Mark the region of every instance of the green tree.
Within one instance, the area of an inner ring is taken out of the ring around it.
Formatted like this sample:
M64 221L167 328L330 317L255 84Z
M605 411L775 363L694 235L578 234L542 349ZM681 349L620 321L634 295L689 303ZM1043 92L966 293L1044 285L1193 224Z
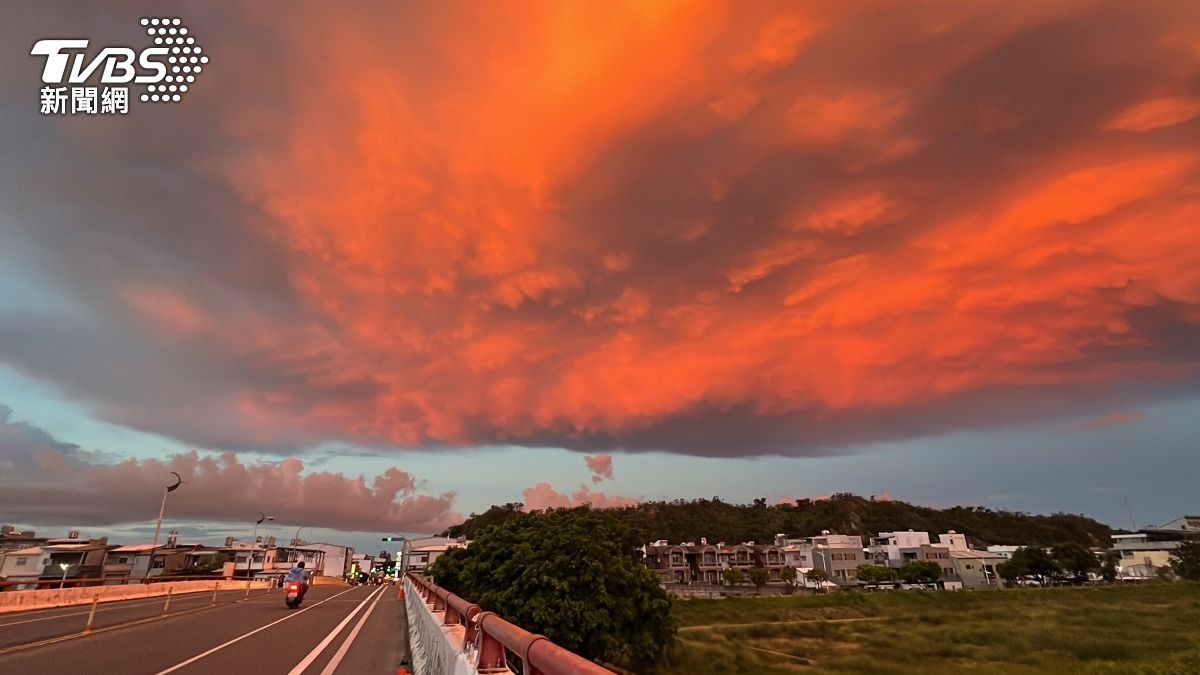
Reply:
M868 584L874 584L890 582L892 579L892 570L884 566L869 564L863 564L858 567L856 571L856 576L859 581Z
M940 565L934 561L927 561L917 560L909 563L899 569L897 573L901 580L910 584L923 584L936 582L940 578L942 571Z
M798 574L795 567L787 566L780 571L780 577L784 584L784 593L789 595L795 593L796 583L798 576Z
M1182 579L1193 581L1200 581L1200 541L1184 542L1175 550L1171 564L1174 574Z
M1036 576L1043 583L1052 578L1061 572L1061 568L1052 556L1041 547L1023 547L1014 551L1010 560L998 566L997 572L1011 584L1017 579L1028 576Z
M757 593L761 593L763 587L767 585L769 578L769 573L766 568L757 566L751 568L749 571L749 578L751 582L755 587Z
M1112 583L1117 579L1118 573L1117 562L1119 558L1115 552L1110 551L1105 555L1105 559L1101 569L1101 575L1106 582Z
M728 568L723 571L723 578L726 584L732 586L739 585L745 582L745 575L740 569L734 568Z
M1024 557L1018 557L1019 548L1010 559L996 565L997 574L1006 581L1007 585L1011 586L1019 579L1030 574Z
M776 533L783 532L813 536L824 529L870 537L881 531L916 529L939 533L952 529L964 533L975 543L1013 543L1025 545L1041 542L1076 542L1090 547L1108 543L1114 530L1089 518L1072 514L1035 515L970 506L936 509L890 500L877 500L846 494L839 494L823 500L799 500L783 504L767 504L761 499L749 504L733 504L715 497L690 500L652 501L625 508L610 510L612 514L640 533L642 542L664 539L674 542L697 541L704 536L710 541L770 541ZM493 507L448 530L452 536L463 535L473 539L480 531L523 512L521 503Z
M1025 558L1025 563L1030 575L1036 576L1043 584L1061 573L1062 569L1049 552L1043 548L1034 546L1020 549L1013 555L1023 554Z
M797 579L798 575L796 568L790 566L786 566L780 572L781 581L789 585L794 585Z
M825 570L818 568L813 568L804 573L806 578L809 582L816 583L818 586L829 579L829 575Z
M1089 573L1100 569L1100 564L1095 555L1087 548L1077 543L1072 542L1058 545L1053 548L1052 557L1057 566L1074 577L1075 581L1081 583L1087 580Z
M431 568L432 577L440 585L530 631L540 633L561 646L589 658L633 665L651 663L659 658L675 633L668 599L655 573L637 561L633 553L641 537L609 513L583 507L531 513L513 513L496 525L479 533L468 548L453 549L438 559Z

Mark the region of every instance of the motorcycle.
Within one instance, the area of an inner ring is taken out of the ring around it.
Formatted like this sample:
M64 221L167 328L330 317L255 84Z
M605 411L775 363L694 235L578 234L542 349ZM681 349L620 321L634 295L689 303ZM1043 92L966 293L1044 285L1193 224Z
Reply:
M288 608L293 609L299 606L303 599L305 592L304 584L297 582L289 582L285 584L285 602Z

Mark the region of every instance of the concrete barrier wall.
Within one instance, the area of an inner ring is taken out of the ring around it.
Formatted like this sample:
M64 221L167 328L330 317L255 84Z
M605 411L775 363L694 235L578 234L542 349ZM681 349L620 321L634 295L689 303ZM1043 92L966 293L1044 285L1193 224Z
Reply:
M92 602L94 597L99 596L99 602L106 602L163 596L170 592L175 595L187 593L212 592L215 585L218 590L244 590L247 586L247 580L199 580L195 581L161 582L150 584L133 584L117 586L99 586L0 592L0 613L87 604ZM269 589L270 581L251 581L250 587L256 589Z
M465 630L462 626L443 626L444 612L433 612L425 602L416 586L406 576L404 580L405 602L408 623L410 652L414 675L473 675L476 671L470 655L464 654L460 648Z

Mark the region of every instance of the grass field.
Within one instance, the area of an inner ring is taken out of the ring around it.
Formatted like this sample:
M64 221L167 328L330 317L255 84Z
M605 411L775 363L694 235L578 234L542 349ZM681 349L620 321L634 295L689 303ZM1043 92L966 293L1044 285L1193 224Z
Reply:
M932 592L840 593L822 596L676 600L674 613L679 626L679 642L670 650L670 665L658 672L694 675L738 673L764 675L821 672L872 673L1109 673L1200 674L1200 584L1178 583L1127 587L1065 588L969 592Z

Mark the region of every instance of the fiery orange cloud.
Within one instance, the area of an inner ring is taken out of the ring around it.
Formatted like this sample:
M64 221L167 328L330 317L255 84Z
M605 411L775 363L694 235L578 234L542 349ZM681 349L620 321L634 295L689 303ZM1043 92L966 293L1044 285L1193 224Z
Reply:
M932 62L910 78L835 74L805 65L821 40L844 41L835 13L761 8L737 19L726 6L629 3L598 16L567 8L504 7L501 22L463 22L433 70L443 79L424 92L417 76L369 68L384 45L360 40L354 61L333 59L310 74L333 94L282 121L292 142L264 149L232 175L248 197L266 208L291 261L291 276L312 312L343 328L333 360L355 371L370 363L381 392L363 408L327 411L335 427L351 414L363 435L411 445L429 439L458 443L543 434L623 436L706 406L747 406L766 414L906 406L991 388L1158 376L1140 362L1087 356L1103 350L1137 349L1155 339L1132 325L1145 307L1193 307L1200 302L1200 231L1191 226L1198 205L1200 147L1106 140L1103 129L1150 128L1183 121L1186 98L1126 108L1084 142L1047 149L990 176L969 199L945 191L952 167L930 164L923 178L909 178L902 162L941 143L934 130L921 131L919 101L937 93L954 69ZM695 177L659 175L681 186L644 232L592 221L588 192L630 203L610 218L634 218L638 188L620 176L619 153L636 151L640 142L721 153L692 167ZM821 195L772 196L785 209L739 236L738 184L765 156L785 151L838 164ZM938 18L937 34L979 38L979 48L957 47L956 62L989 57L987 47L1048 24L1038 12L991 30L969 11ZM1033 113L997 102L976 134L1016 133ZM661 259L698 250L718 265L710 271ZM708 138L722 128L746 141L716 145ZM494 26L523 24L521 39ZM871 156L873 176L857 176ZM1138 224L1154 213L1153 232ZM1176 319L1195 323L1194 310Z
M273 52L229 40L227 62L261 62L261 69L221 72L230 93L195 100L212 108L221 140L194 150L189 167L246 207L230 218L276 267L285 289L264 301L245 299L254 259L217 281L180 278L122 286L119 305L216 375L205 411L228 414L238 442L269 445L335 437L375 445L556 444L591 450L618 447L726 454L812 452L861 440L1001 423L1026 415L1080 414L1131 381L1157 392L1175 391L1200 376L1200 161L1195 46L1200 38L1188 2L1164 2L1138 12L1087 0L1012 5L947 2L900 8L891 3L616 2L601 6L510 2L350 10L302 4L285 25L267 8L240 9L237 19L270 38ZM136 426L191 427L192 409L117 401L101 406L107 416ZM1032 391L1046 394L1053 404L1028 402ZM317 33L327 48L305 47Z

